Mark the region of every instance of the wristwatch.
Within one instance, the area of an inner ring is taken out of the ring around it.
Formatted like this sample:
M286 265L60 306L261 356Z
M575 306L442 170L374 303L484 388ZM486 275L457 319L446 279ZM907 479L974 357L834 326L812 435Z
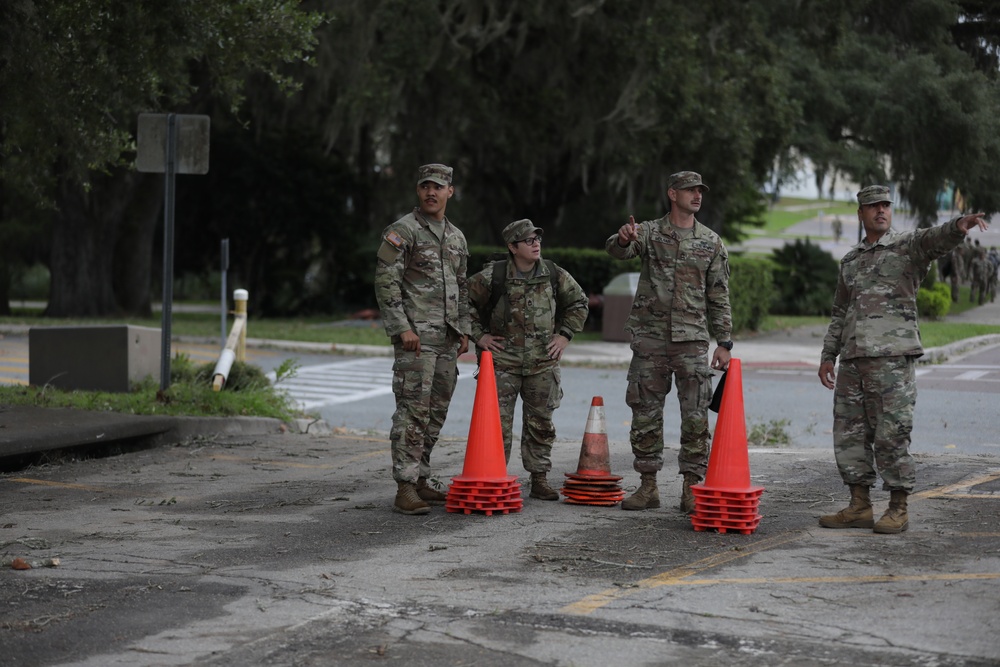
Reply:
M730 352L733 348L734 342L731 340L727 341L722 341L718 342L718 346L726 349Z

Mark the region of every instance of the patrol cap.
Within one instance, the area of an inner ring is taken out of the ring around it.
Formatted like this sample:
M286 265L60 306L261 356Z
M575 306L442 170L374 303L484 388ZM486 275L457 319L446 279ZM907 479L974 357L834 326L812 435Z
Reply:
M707 191L709 190L708 186L703 183L701 175L692 171L682 171L673 174L668 177L667 189L686 189L701 186Z
M452 181L453 169L443 164L435 163L419 166L417 186L426 181L430 181L442 185L451 185Z
M542 229L538 227L529 219L522 219L511 223L506 226L502 233L505 243L511 244L517 241L521 241L534 234L540 235L544 233Z
M888 186L880 185L871 185L860 190L857 194L857 198L860 205L871 204L881 202L894 203L890 195L890 190Z

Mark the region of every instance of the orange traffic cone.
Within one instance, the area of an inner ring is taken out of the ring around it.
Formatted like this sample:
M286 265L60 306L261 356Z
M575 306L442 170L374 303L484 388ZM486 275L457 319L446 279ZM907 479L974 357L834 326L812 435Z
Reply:
M704 483L691 486L695 499L695 509L691 517L692 525L695 531L715 529L722 533L731 532L750 534L756 529L762 517L757 513L760 497L765 488L751 485L742 388L741 361L733 357L730 362Z
M566 473L567 479L561 492L566 498L566 503L575 504L613 506L622 500L625 494L618 484L622 477L611 475L603 398L598 396L593 398L584 433L577 473Z
M474 511L487 514L517 512L523 508L520 486L516 477L507 474L495 378L491 352L484 351L481 356L475 399L462 475L453 478L445 502L446 511L469 514Z

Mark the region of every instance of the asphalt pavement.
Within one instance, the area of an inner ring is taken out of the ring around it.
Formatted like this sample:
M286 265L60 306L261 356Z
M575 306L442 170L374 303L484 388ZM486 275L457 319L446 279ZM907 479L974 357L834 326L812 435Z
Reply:
M665 469L660 481L663 507L643 512L524 499L523 508L510 514L450 513L439 507L421 518L392 513L393 485L386 436L260 419L167 418L0 406L0 460L15 460L31 452L98 447L117 454L100 458L52 457L0 474L0 651L5 665L284 665L359 664L553 666L617 664L899 666L975 667L1000 664L1000 534L997 530L1000 463L994 455L918 454L919 488L911 498L911 528L899 536L876 536L868 530L829 531L816 527L816 516L842 508L846 494L828 448L750 448L745 473L762 488L759 526L749 533L696 530L675 508L681 481ZM734 355L748 368L817 368L824 327L807 327L737 340ZM566 364L621 366L631 357L627 343L576 342L567 351ZM463 472L469 444L443 441L435 452L436 482L443 487ZM610 443L609 467L630 492L638 482L626 443ZM1000 339L992 335L927 352L928 361L954 358ZM553 453L553 485L578 468L577 452L563 446ZM1000 325L1000 304L985 304L960 319ZM248 344L299 349L302 344L252 340ZM340 348L344 354L385 354L387 349ZM885 508L888 493L875 489L876 513Z

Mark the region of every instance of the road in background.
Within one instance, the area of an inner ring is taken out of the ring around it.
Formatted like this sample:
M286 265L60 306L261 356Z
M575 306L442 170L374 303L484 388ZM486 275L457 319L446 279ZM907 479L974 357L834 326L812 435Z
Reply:
M1000 454L1000 430L995 407L1000 389L1000 346L989 346L945 364L918 367L918 396L912 451L933 453ZM395 402L391 390L392 357L346 357L328 354L306 354L285 350L248 348L248 361L271 373L289 359L300 365L294 376L278 383L303 410L324 420L333 427L359 432L388 434ZM821 386L813 368L751 369L743 371L745 418L751 442L802 447L830 447L832 442L832 393ZM626 368L595 368L562 366L564 398L554 418L559 441L580 443L594 396L603 397L609 441L627 446L631 412L624 401ZM459 383L442 434L444 438L463 441L468 437L475 395L475 362L459 363ZM27 338L9 337L0 340L0 384L28 383ZM218 353L217 345L175 344L173 354L182 353L199 363L213 361ZM665 442L679 443L679 412L674 393L666 399ZM518 409L514 425L516 458L521 421Z

